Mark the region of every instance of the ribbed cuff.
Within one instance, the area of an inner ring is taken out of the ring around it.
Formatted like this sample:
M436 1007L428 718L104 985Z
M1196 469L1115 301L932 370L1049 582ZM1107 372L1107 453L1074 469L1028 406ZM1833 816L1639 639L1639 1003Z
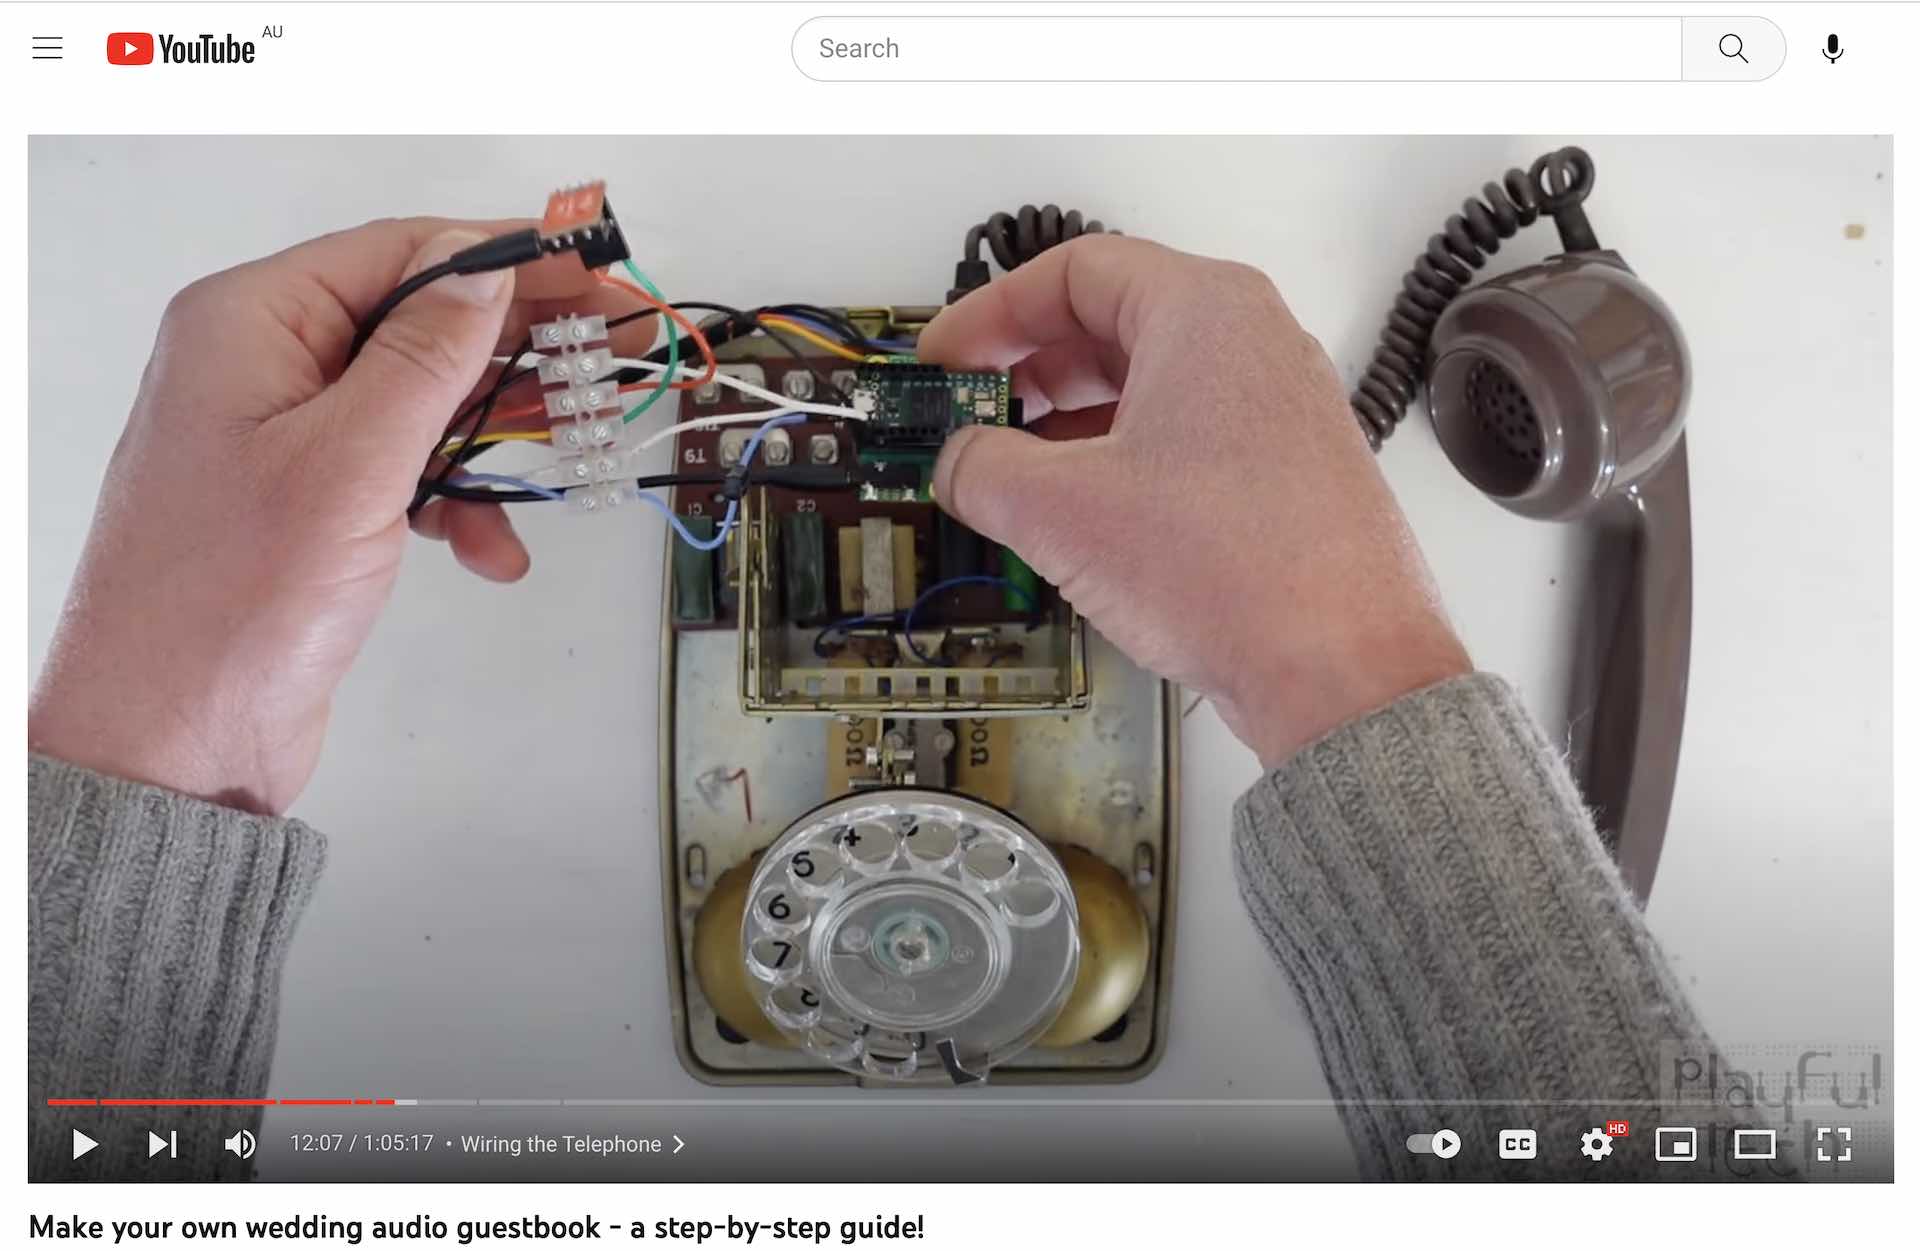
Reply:
M1401 1178L1510 1175L1529 1178L1652 1175L1651 1150L1592 1163L1579 1153L1580 1135L1610 1115L1648 1120L1661 1093L1661 1045L1702 1039L1699 1027L1596 835L1568 772L1507 684L1491 675L1469 675L1414 693L1329 735L1266 776L1241 799L1236 810L1236 863L1243 898L1266 945L1293 982L1319 1042L1325 1071L1366 1176ZM1496 1159L1496 1135L1513 1127L1538 1131L1539 1159L1505 1166ZM1408 1152L1408 1135L1454 1128L1466 1144L1454 1162Z
M324 864L325 840L296 820L264 818L36 756L28 760L31 1178L242 1178L251 1167L221 1148L226 1135L258 1123L256 1111L52 1110L48 1098L248 1098L264 1093L273 1051L279 982L290 938ZM147 1130L179 1131L179 1156L147 1158ZM84 1131L101 1145L75 1161L72 1156L72 1130Z

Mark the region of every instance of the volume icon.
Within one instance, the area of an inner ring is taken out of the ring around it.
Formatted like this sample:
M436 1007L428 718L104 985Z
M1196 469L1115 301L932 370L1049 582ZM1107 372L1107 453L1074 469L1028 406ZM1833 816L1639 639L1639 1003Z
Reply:
M257 1142L255 1135L249 1130L241 1130L224 1141L223 1145L226 1150L230 1151L243 1160L250 1159L255 1153Z

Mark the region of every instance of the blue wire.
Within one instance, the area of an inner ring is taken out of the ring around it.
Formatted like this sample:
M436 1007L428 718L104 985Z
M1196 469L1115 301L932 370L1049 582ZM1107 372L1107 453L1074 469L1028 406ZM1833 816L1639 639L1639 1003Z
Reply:
M942 591L965 585L992 585L1015 591L1025 603L1029 611L1038 611L1038 604L1026 589L1004 577L991 575L961 575L938 582L921 593L908 609L902 621L903 630L910 630L915 613L927 602Z
M738 500L730 500L713 539L698 539L666 502L651 492L639 492L639 498L659 510L680 539L698 551L714 551L724 544L737 519ZM456 481L458 485L479 484L502 485L532 493L545 499L558 501L566 498L563 492L517 477L498 473L464 472ZM775 427L806 421L806 413L779 413L760 426L744 447L740 464L748 465L765 438Z
M845 631L860 625L892 620L899 616L901 632L910 651L924 664L934 664L933 660L920 650L911 636L913 617L927 602L943 592L963 585L991 585L1014 591L1026 604L1029 611L1039 612L1039 605L1025 588L1003 577L988 575L962 575L936 583L917 596L904 614L866 614L835 621L824 627L815 642L831 633Z
M458 485L479 484L490 484L503 485L532 493L551 500L560 500L564 498L562 492L540 485L524 479L503 474L482 472L464 472L455 480Z
M666 502L650 492L641 492L639 498L659 510L678 537L691 548L702 551L713 551L724 543L734 521L737 511L737 501L730 501L714 538L710 540L703 540L696 537Z
M739 501L730 499L713 539L703 540L695 537L665 501L648 492L641 492L639 496L662 512L680 539L693 549L701 551L714 551L725 543L737 519ZM807 421L807 415L802 413L779 413L758 427L743 449L739 464L743 466L749 465L762 442L776 427Z
M839 328L800 313L790 312L782 312L774 315L803 324L819 332L835 336L842 336L844 332ZM867 339L867 343L876 347L886 348L894 351L911 353L916 350L916 344L902 340Z
M920 594L906 610L901 622L902 634L909 648L923 664L933 664L932 659L922 652L912 638L912 625L915 614L926 603L941 592L965 585L993 585L1016 592L1025 603L1029 611L1038 612L1039 606L1027 590L1007 578L989 575L962 575L939 582Z

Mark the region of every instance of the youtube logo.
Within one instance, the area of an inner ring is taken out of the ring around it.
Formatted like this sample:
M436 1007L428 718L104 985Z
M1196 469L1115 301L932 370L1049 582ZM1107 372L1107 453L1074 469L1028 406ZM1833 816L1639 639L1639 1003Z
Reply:
M152 33L140 32L113 32L106 37L106 56L109 63L115 65L138 66L151 64L155 57L155 41Z

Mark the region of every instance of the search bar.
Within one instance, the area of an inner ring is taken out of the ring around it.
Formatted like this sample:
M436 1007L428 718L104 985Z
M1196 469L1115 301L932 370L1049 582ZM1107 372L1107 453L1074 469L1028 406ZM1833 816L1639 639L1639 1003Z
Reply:
M1241 16L1221 15L949 16L821 16L802 23L793 37L792 55L802 74L822 82L1614 82L1759 81L1777 72L1785 57L1785 38L1775 23L1758 17L1464 16Z

